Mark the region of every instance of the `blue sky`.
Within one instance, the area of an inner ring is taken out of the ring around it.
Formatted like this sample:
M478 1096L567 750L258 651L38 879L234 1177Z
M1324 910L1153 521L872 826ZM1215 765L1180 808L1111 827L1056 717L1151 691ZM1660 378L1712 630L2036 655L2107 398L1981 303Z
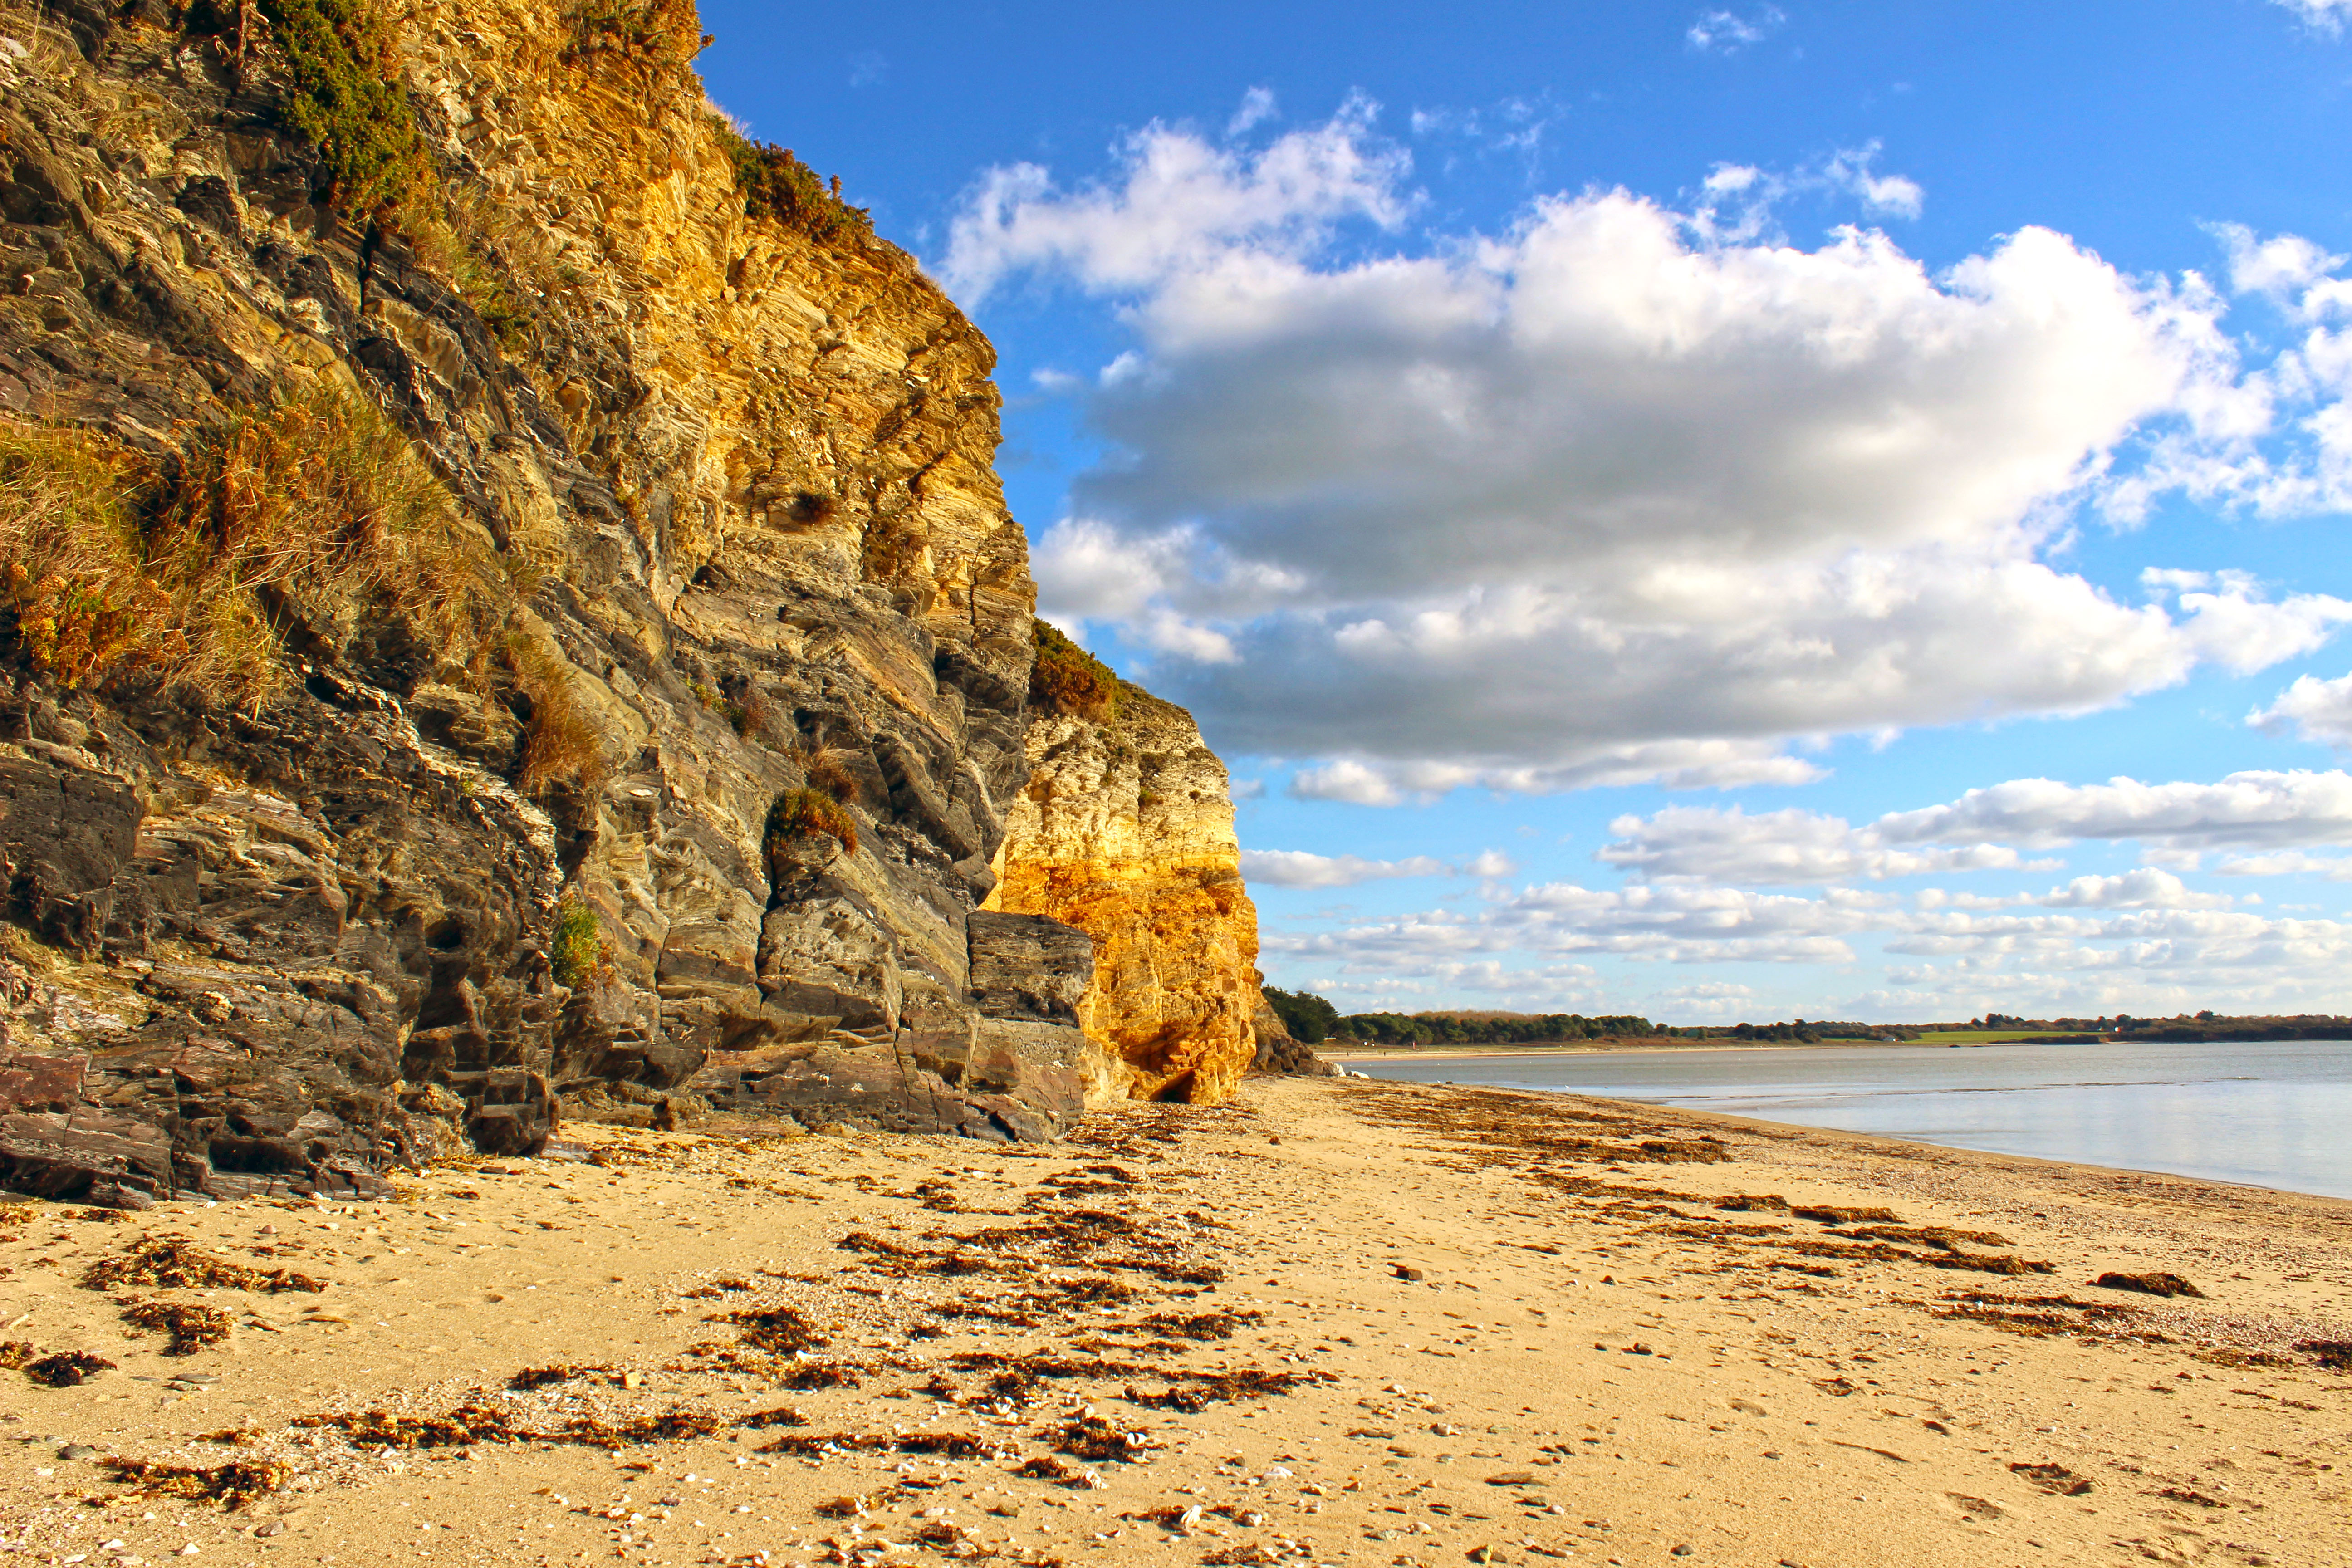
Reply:
M1271 978L1356 1008L1482 1006L1643 1013L1676 1022L2352 1009L2352 558L2338 543L2352 499L2352 0L2206 0L2129 5L872 5L797 13L707 5L706 82L730 114L832 174L967 308L1000 350L1008 498L1031 534L1044 613L1196 716L1246 793L1238 819Z

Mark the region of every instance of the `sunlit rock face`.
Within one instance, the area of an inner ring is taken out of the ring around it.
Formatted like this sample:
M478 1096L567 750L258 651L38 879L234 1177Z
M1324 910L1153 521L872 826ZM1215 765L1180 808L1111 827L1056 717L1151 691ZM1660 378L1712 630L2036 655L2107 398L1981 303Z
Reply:
M1028 785L1008 806L1000 881L989 907L1050 916L1088 933L1095 942L1096 977L1078 1011L1084 1027L1115 1068L1098 1090L1209 1104L1229 1097L1257 1053L1260 1009L1255 909L1243 887L1226 768L1206 747L1189 712L1121 681L1115 713L1099 721L1072 715L1035 716L1027 733Z

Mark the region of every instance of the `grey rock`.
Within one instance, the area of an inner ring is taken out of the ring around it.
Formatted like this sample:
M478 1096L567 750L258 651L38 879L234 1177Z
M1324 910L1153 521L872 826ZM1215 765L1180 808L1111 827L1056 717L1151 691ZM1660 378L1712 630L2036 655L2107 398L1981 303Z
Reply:
M1093 939L1085 931L1042 916L977 910L968 918L971 993L983 1014L993 1018L1040 1020L1075 1026L1078 1019L1077 1009L1095 973Z

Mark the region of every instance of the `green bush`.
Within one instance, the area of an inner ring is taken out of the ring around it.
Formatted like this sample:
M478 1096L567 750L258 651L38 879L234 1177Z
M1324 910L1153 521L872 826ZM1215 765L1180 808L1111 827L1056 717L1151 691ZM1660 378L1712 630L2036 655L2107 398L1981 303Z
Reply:
M1262 993L1293 1038L1307 1044L1319 1044L1329 1037L1339 1017L1335 1007L1328 999L1304 991L1294 993L1265 985Z
M850 205L840 198L840 179L835 175L830 186L790 150L752 142L722 122L715 125L715 132L731 163L747 216L772 219L821 244L864 249L875 240L869 210Z
M577 987L593 973L600 956L601 923L594 908L574 894L562 900L551 942L551 965L557 983L569 987Z
M292 82L282 113L289 125L320 148L332 184L331 201L344 211L366 216L400 206L435 184L432 163L403 88L391 28L369 0L259 0L288 62Z
M1033 623L1034 656L1030 681L1030 700L1051 712L1107 723L1117 717L1118 680L1109 668L1047 623L1038 619Z

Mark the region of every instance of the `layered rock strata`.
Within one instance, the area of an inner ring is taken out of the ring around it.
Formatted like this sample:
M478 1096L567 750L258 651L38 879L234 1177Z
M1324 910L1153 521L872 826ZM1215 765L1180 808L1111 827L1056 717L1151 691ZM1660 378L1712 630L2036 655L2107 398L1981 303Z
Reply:
M1082 1026L1110 1059L1118 1087L1138 1098L1213 1102L1227 1098L1258 1055L1261 994L1255 909L1244 889L1226 769L1204 743L1189 712L1122 680L1114 709L1100 719L1067 714L1036 716L1027 732L1028 783L1008 809L999 881L988 907L1051 917L1094 938L1096 979L1078 1009Z
M10 626L0 656L0 876L13 946L0 966L0 1181L63 1196L373 1191L382 1169L467 1146L505 1153L539 1148L564 1110L663 1121L708 1106L995 1138L1049 1137L1114 1079L1088 1037L1114 1044L1138 1090L1214 1099L1250 1059L1253 937L1217 767L1179 710L1137 697L1084 805L1085 736L1030 732L1031 604L1025 542L992 473L998 405L990 345L903 256L877 242L748 216L730 146L682 60L697 47L690 10L649 5L637 47L604 47L583 14L515 0L415 0L397 18L395 71L437 174L446 226L357 216L332 199L340 175L289 120L294 62L251 6L232 40L154 1L69 0L62 11L0 5L0 399L23 429L75 429L170 470L191 431L317 388L384 412L428 459L482 568L474 647L448 646L380 602L323 618L282 595L266 603L288 679L251 701L140 679L67 684ZM1003 857L1008 811L1034 816L1040 861ZM835 828L778 827L782 803L819 794ZM973 919L1001 865L1018 888L1005 916Z

